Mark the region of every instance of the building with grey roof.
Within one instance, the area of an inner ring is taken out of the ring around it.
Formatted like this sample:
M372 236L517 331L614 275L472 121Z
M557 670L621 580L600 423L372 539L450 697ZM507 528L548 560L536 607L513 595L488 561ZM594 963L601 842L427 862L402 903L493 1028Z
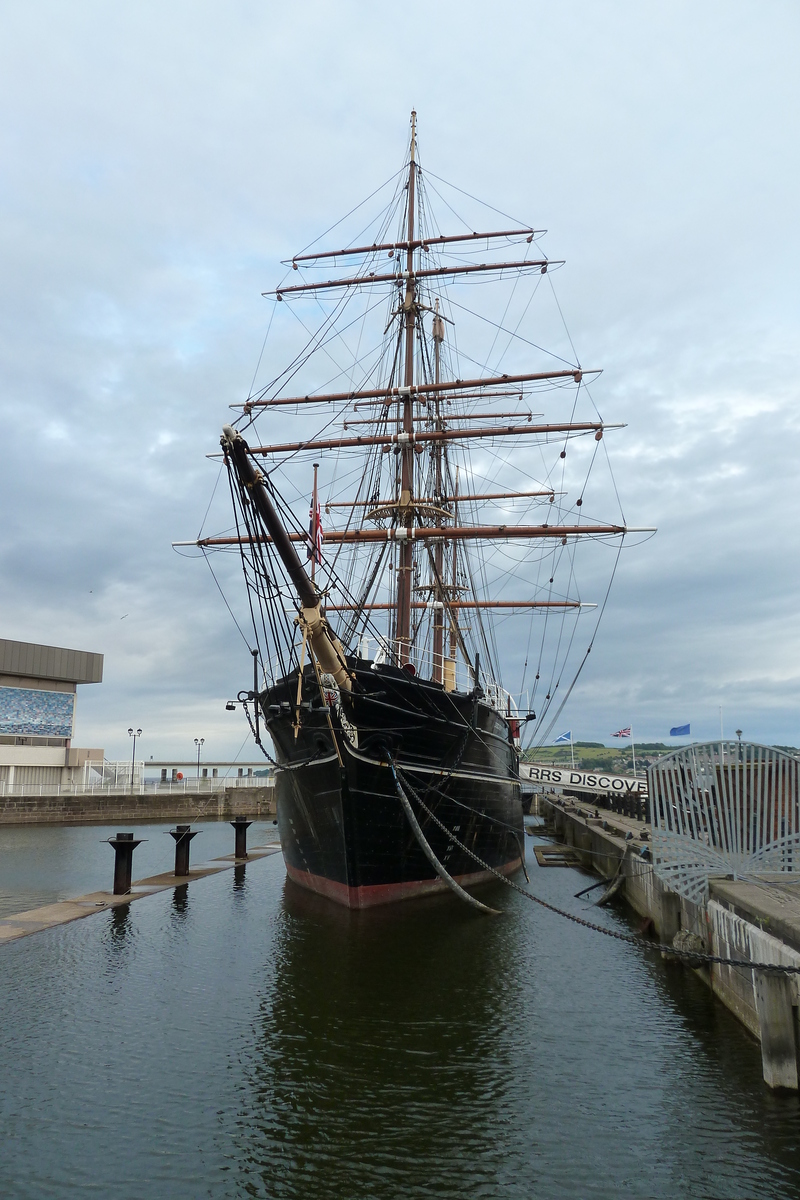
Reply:
M46 645L0 639L0 795L37 785L73 786L84 775L87 762L103 762L103 749L83 749L72 746L77 690L79 685L103 682L103 654Z

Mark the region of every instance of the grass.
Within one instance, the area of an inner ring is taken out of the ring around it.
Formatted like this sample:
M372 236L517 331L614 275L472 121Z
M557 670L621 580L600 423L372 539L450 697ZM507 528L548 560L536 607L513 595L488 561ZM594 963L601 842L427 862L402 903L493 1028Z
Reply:
M575 766L585 770L600 770L610 773L624 773L633 769L633 759L629 743L618 747L607 747L600 743L576 741L573 745ZM569 745L542 747L526 751L523 755L523 761L532 762L544 762L571 765L572 759ZM643 767L676 747L669 747L662 743L635 744L637 768Z

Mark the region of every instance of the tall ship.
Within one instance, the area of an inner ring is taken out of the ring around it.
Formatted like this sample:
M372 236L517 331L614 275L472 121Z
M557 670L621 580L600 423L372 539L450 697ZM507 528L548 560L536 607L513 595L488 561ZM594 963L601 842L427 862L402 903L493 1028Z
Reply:
M414 113L405 163L374 202L377 216L357 205L340 248L315 243L286 262L286 278L268 296L272 321L290 311L299 340L283 333L289 363L265 385L252 389L222 433L221 452L234 518L229 528L193 541L207 559L226 552L239 556L250 624L253 683L239 695L257 742L274 764L280 843L291 880L340 904L359 909L449 889L485 909L473 886L525 868L519 769L521 745L547 737L587 657L627 525L590 519L586 508L589 477L605 463L604 424L588 388L596 373L579 366L568 338L562 355L544 350L531 327L529 305L559 265L542 252L543 230L505 218L489 231L458 213L475 199L429 178L421 167ZM603 551L587 579L601 590L600 605L580 599L576 550L586 540ZM548 417L530 407L546 398L558 410ZM603 501L615 495L607 480L597 491ZM443 233L438 209L456 226ZM503 685L503 666L521 686ZM492 314L475 312L476 296Z

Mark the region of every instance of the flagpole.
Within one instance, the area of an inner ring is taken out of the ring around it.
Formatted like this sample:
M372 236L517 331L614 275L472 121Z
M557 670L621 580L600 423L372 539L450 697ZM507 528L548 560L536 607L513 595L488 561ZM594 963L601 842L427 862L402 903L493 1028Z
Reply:
M311 568L311 580L314 584L318 541L318 483L317 476L319 463L314 463L313 468L314 474L312 508L312 545Z
M635 745L634 738L632 730L633 728L631 723L631 741L633 757L633 774L636 778L636 766L635 749Z
M574 763L574 756L573 741L572 732L570 729L570 738L571 758L572 770L574 771L575 764Z

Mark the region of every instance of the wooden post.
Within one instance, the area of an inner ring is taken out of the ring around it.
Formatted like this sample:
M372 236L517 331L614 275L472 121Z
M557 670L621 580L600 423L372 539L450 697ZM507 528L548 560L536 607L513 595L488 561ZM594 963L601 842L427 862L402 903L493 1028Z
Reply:
M764 1079L769 1088L798 1090L797 1050L795 1036L795 1017L792 1003L793 991L789 977L777 972L755 972L754 973L754 990L760 1030L763 1074Z

